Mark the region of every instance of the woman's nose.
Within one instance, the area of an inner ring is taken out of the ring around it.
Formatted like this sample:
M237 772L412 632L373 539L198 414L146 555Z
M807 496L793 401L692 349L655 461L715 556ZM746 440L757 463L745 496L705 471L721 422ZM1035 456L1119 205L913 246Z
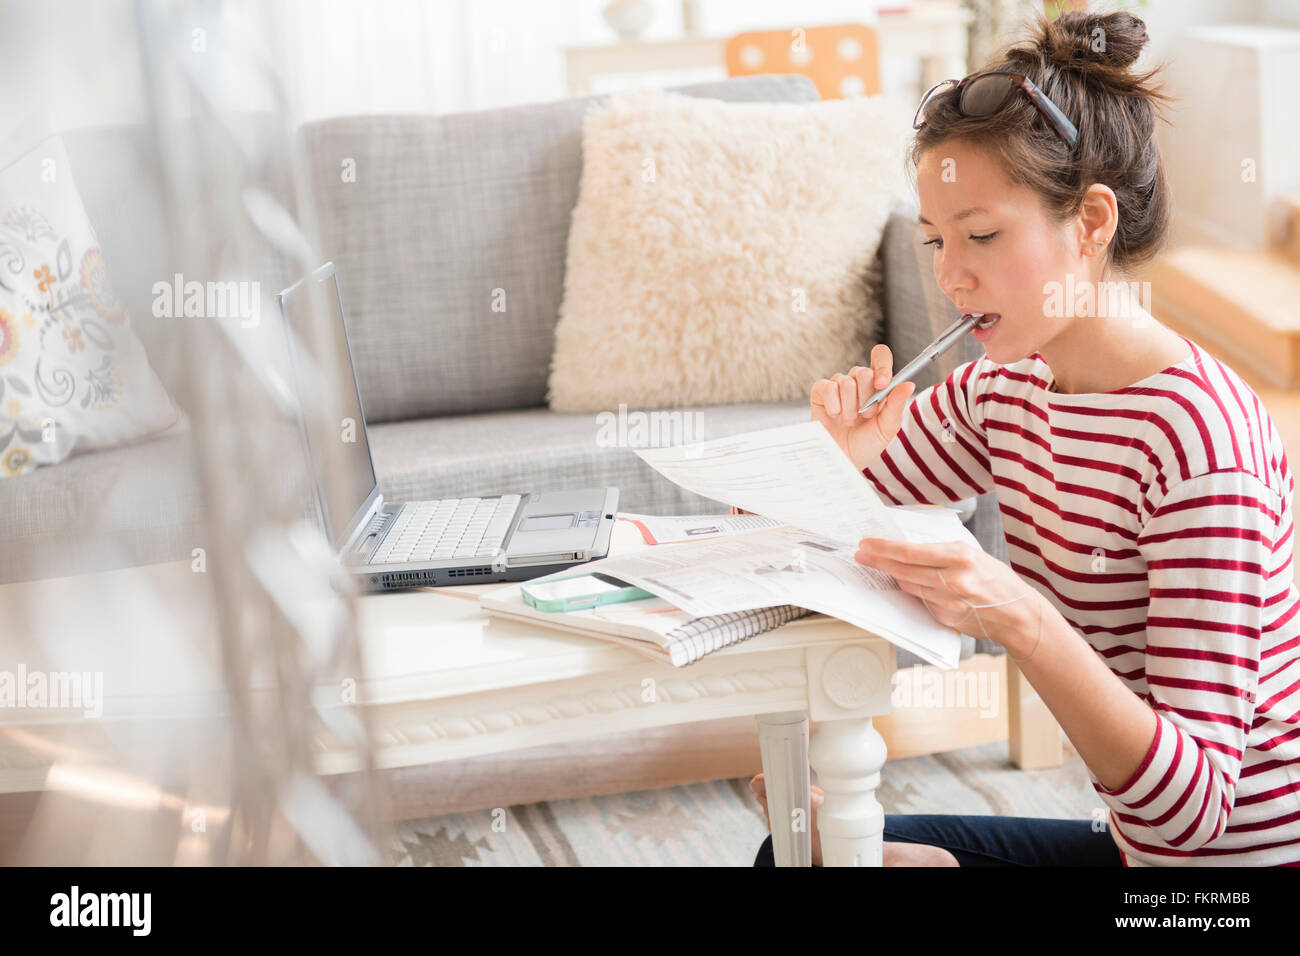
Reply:
M937 283L942 292L952 301L957 302L960 298L967 297L974 284L972 275L955 257L951 258L945 255L942 262L935 260L935 275Z

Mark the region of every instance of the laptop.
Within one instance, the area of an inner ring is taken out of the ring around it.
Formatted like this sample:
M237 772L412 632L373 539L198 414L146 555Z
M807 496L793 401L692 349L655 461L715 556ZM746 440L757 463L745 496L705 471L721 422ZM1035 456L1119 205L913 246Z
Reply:
M364 590L381 591L405 588L528 580L606 556L620 496L617 487L597 487L537 493L494 494L420 501L387 502L378 488L348 339L335 267L331 261L277 295L287 331L289 358L304 406L320 410L309 424L305 411L301 417L318 496L319 519L339 557ZM343 474L324 475L322 442L335 441L342 451ZM320 316L317 336L311 336L313 309ZM307 355L308 343L315 342L323 355ZM335 421L350 429L342 441Z

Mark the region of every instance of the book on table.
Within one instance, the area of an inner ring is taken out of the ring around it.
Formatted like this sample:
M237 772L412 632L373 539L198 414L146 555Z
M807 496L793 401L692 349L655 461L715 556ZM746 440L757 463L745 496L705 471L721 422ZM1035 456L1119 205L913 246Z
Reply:
M715 615L696 616L659 597L647 598L575 611L545 612L527 605L520 596L521 585L515 584L481 597L479 602L489 613L503 618L533 622L544 626L605 639L630 647L651 657L679 666L691 663L707 654L778 627L791 620L811 614L809 610L789 605L773 606Z

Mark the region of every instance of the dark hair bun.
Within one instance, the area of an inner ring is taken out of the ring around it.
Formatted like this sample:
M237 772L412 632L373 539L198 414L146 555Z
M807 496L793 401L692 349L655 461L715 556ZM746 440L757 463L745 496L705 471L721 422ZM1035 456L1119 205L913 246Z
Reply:
M1063 14L1042 28L1037 43L1045 59L1061 66L1079 66L1089 63L1105 64L1126 69L1137 60L1149 37L1143 21L1124 11L1101 14L1070 11Z
M931 99L909 155L914 170L925 153L950 140L963 140L996 157L1010 181L1033 189L1053 218L1062 223L1077 215L1091 185L1102 184L1114 191L1121 219L1104 253L1107 264L1127 273L1151 259L1163 246L1170 226L1172 199L1155 133L1163 105L1172 99L1156 78L1161 66L1142 71L1133 67L1148 39L1145 23L1127 12L1095 13L1070 11L1050 22L1040 11L1025 39L1012 43L980 69L1025 74L1074 124L1079 135L1072 147L1065 143L1026 95L1011 97L994 115L970 117L961 112L959 100L951 89Z

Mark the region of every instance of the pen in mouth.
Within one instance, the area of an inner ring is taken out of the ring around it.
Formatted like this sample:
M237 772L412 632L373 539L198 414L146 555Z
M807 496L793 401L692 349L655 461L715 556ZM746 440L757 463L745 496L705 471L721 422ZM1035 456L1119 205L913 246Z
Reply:
M895 386L914 378L926 364L943 354L960 341L965 334L975 328L982 319L997 315L996 319L987 326L991 330L1001 316L993 312L988 314L971 311L963 313L958 320L929 345L912 361L896 374L885 388L875 393L859 410L859 414L866 412L871 406L884 400Z

